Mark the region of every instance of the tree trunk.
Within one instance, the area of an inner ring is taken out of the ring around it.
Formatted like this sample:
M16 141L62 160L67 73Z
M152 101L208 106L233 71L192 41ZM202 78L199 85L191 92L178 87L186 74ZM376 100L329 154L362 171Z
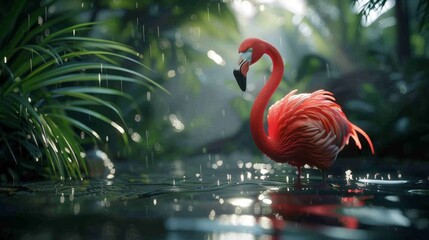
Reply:
M409 20L408 15L407 0L397 0L395 6L395 12L397 24L397 52L398 62L401 66L408 60L411 55L410 38Z

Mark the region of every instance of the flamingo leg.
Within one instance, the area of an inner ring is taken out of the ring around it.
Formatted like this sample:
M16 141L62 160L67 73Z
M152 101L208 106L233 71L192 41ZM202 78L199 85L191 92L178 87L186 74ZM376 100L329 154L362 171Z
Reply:
M295 187L298 189L301 189L302 188L301 181L301 166L297 166L298 173L297 175L297 179L295 183Z
M320 170L322 175L322 182L325 183L326 183L326 172L324 170Z

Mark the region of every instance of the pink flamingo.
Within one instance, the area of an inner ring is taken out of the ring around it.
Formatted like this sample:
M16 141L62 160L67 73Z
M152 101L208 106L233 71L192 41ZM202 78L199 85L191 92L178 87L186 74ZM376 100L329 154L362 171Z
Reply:
M357 132L364 136L374 155L374 147L368 135L361 129L349 121L335 100L332 93L324 90L320 90L310 93L296 94L297 90L292 91L269 108L267 119L268 125L268 136L264 128L264 112L269 100L281 81L284 70L283 61L277 49L265 41L255 38L248 38L242 42L239 48L239 56L238 69L234 69L234 75L241 90L246 91L246 77L250 66L258 61L265 54L269 55L273 63L273 70L269 79L258 95L253 105L250 115L250 128L255 143L261 151L274 161L282 163L287 163L298 168L298 179L300 179L301 167L306 164L314 166L323 171L329 168L336 159L338 154L348 142L351 136L357 147L362 148Z

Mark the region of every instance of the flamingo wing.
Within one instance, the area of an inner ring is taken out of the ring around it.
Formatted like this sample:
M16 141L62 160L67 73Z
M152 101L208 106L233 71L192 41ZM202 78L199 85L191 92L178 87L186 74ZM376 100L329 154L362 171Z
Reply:
M296 94L296 89L270 107L268 114L268 135L277 150L275 155L271 156L275 161L288 163L295 166L300 166L307 164L323 169L329 168L335 160L338 154L348 142L351 135L357 146L361 149L361 144L358 137L357 132L361 133L367 140L373 150L371 141L364 131L359 128L348 121L340 106L336 104L332 93L323 90L319 90L309 94Z

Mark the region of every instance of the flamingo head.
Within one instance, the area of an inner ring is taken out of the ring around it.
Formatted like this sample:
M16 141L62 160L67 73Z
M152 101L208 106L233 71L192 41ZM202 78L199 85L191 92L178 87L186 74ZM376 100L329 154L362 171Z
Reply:
M259 39L255 38L248 38L242 42L239 48L239 58L238 65L233 72L239 86L242 91L246 91L247 77L247 72L249 71L249 67L256 62L262 57L265 52L265 42Z

